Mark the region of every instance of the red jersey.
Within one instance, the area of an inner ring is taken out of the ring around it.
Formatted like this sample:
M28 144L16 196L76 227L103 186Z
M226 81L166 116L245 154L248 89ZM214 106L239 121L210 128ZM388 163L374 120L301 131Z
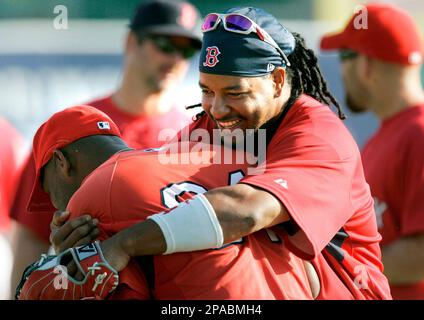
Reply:
M149 215L170 209L196 194L205 192L210 189L234 183L241 179L247 166L238 164L212 164L215 150L208 149L202 152L202 163L181 160L197 153L186 151L169 153L178 157L180 164L161 162L158 151L133 151L118 153L90 174L70 200L67 208L71 213L71 219L88 212L99 220L100 240L104 240L117 232L138 222L146 219ZM153 299L181 299L312 299L311 291L302 260L298 258L283 246L281 239L270 231L263 230L231 244L224 245L223 248L153 256ZM116 299L133 297L142 299L148 297L147 283L139 266L134 260L120 274L121 285L114 297Z
M169 128L178 131L182 125L189 123L189 118L175 108L169 112L158 116L136 116L122 111L115 105L110 96L86 103L104 112L116 123L122 134L123 139L130 147L138 149L143 148L158 147L163 143L158 140L159 131L164 128ZM11 212L12 218L25 225L33 231L42 239L49 242L50 227L49 227L53 212L28 213L27 208L28 200L31 192L35 177L35 164L32 156L28 160L23 170L22 177L19 183L17 194Z
M382 246L389 244L400 238L424 233L424 105L409 108L382 122L381 126L376 134L368 141L362 153L365 175L370 187L375 203L375 208L379 230L383 237ZM391 286L393 299L424 299L424 281L412 285L398 286Z
M267 146L264 173L245 177L241 182L259 187L271 193L286 206L291 220L272 229L284 238L286 247L302 259L311 260L319 276L321 287L318 299L391 299L387 278L383 274L379 244L381 239L376 226L373 202L368 185L365 180L359 151L354 140L344 125L330 109L307 95L301 95L282 120ZM212 129L215 125L209 117L204 116L189 127L190 131L197 128Z
M0 231L4 231L10 229L10 210L15 193L18 180L26 154L26 150L23 139L19 133L5 120L0 118L0 179Z

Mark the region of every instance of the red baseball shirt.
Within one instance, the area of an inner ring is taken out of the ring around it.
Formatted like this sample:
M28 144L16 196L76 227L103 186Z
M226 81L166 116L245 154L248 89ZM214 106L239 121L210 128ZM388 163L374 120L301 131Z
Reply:
M4 119L0 118L0 197L0 231L10 230L10 220L9 213L16 190L16 186L23 164L24 159L25 161L26 150L23 139L19 133Z
M130 147L138 149L143 148L158 147L164 143L158 140L158 136L161 129L168 128L178 131L182 125L189 123L189 117L185 115L176 108L167 113L157 116L136 116L122 111L115 105L110 96L87 103L87 104L97 108L107 114L116 123L120 130L124 139ZM49 227L52 215L52 212L28 213L27 208L28 200L30 195L35 177L35 165L32 155L28 160L23 170L22 177L19 183L17 194L12 207L11 214L12 218L25 225L33 231L42 239L49 241L50 228Z
M321 284L319 299L391 299L390 292L387 280L382 271L381 255L379 244L381 237L377 230L372 197L364 177L360 154L356 144L348 130L330 109L307 95L302 95L294 104L280 123L267 147L266 164L263 174L244 177L240 182L259 187L271 193L285 205L291 218L290 222L271 228L284 238L286 247L302 259L311 260L318 274ZM204 116L190 126L190 131L198 128L212 129L216 126L209 117Z
M150 215L172 208L196 194L205 192L210 189L234 183L241 179L247 166L243 164L212 164L215 150L202 151L203 162L196 164L192 157L197 152L182 151L170 152L180 163L170 163L162 162L158 151L133 151L118 153L90 174L70 200L68 207L72 218L88 213L99 219L102 240L125 228L145 219ZM253 235L250 235L234 243L225 245L219 249L153 256L153 283L152 296L157 299L311 299L311 291L302 260L295 256L283 245L282 240L272 231L263 230ZM148 298L147 282L138 264L134 260L120 275L121 286L115 295L115 299ZM191 144L190 149L194 147L198 150L199 145Z
M382 122L381 126L375 135L368 141L362 153L365 174L375 201L375 208L379 230L383 237L382 246L387 245L403 237L424 234L424 105L409 108ZM391 286L392 294L394 299L424 299L424 281L415 284L402 286L396 285Z

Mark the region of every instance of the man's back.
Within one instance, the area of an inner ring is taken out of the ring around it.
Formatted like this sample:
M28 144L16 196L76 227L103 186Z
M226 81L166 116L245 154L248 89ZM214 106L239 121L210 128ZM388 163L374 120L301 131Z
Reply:
M365 174L374 198L379 230L383 236L382 246L390 245L403 237L415 236L424 232L424 220L422 215L424 208L423 170L424 164L424 104L406 109L383 122L379 130L367 143L362 153ZM415 283L391 286L393 297L397 299L424 299L424 281L419 281Z
M189 199L195 194L204 192L210 189L236 182L242 178L247 165L211 164L214 151L203 151L203 163L193 165L193 159L183 157L200 156L193 152L172 152L167 156L163 153L154 150L150 152L136 151L118 153L88 176L69 202L68 208L74 217L88 212L100 220L101 240L109 237L118 231L145 219L150 215L175 207L178 203ZM153 296L158 299L311 299L311 291L302 260L294 256L284 247L281 239L270 230L264 230L244 238L238 242L226 245L219 249L154 256L154 285ZM132 263L129 267L133 270L124 269L122 281L131 288L133 287L133 273L141 272ZM179 163L173 164L165 161L175 159L170 156L179 156Z

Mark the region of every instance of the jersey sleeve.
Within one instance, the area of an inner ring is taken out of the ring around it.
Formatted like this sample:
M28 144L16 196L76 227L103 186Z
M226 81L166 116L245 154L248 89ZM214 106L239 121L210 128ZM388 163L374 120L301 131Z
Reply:
M344 134L339 125L335 125L330 123L328 127L328 136L318 135L312 130L292 129L268 146L266 163L262 165L263 174L246 176L241 182L255 186L265 190L274 195L287 209L291 220L283 225L285 241L289 249L303 259L311 260L319 254L353 214L350 198L350 191L352 187L353 176L360 160L359 152L349 140L343 141ZM313 122L304 125L313 126ZM344 143L344 148L338 147Z
M422 130L421 133L416 135L411 139L411 143L406 154L406 158L403 163L403 167L398 170L400 182L399 189L403 191L403 204L401 207L400 219L401 233L404 235L412 235L420 233L424 233L424 140L417 137L424 137L424 133Z

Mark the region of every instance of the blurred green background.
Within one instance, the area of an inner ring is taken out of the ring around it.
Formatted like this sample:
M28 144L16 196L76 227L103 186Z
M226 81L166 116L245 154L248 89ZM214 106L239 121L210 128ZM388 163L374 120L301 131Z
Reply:
M53 8L57 5L65 5L68 9L68 13L71 18L84 19L125 19L131 16L133 11L139 3L143 2L143 0L82 0L44 0L40 1L28 0L0 0L0 18L47 18L53 16ZM272 13L280 19L339 19L343 20L351 13L354 6L368 2L364 0L234 0L230 1L226 0L190 0L200 11L202 15L216 11L222 11L230 7L239 6L255 6L260 7ZM424 19L423 6L424 0L387 0L379 2L387 2L400 6L404 8L414 15L418 23L423 27Z
M0 18L44 18L51 17L53 13L52 8L59 4L64 5L68 8L68 13L70 18L117 19L124 19L129 17L138 4L143 1L137 0L63 0L59 1L55 0L44 0L40 1L28 0L0 0ZM194 0L190 2L196 6L203 15L213 11L221 11L233 6L257 6L274 13L277 16L281 18L302 19L313 18L313 0L258 0L254 1L238 0L234 1L222 0Z

